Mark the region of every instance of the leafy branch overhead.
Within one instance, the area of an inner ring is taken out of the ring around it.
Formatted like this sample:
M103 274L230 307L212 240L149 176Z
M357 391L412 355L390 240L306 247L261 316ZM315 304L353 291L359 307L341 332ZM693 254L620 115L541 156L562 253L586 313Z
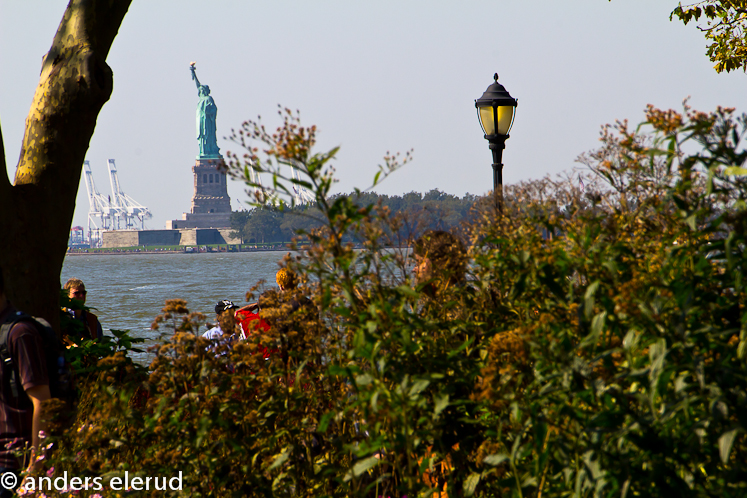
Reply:
M708 43L706 53L714 64L714 69L718 72L728 72L739 69L747 72L747 0L707 0L689 5L680 5L670 14L670 20L676 17L685 24L701 21L698 27L704 34Z

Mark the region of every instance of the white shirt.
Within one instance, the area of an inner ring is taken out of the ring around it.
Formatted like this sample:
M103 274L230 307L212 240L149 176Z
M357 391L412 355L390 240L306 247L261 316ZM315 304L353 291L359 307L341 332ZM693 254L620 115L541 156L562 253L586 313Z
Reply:
M211 340L216 340L222 338L223 334L223 332L219 326L215 326L204 333L203 332L202 337Z

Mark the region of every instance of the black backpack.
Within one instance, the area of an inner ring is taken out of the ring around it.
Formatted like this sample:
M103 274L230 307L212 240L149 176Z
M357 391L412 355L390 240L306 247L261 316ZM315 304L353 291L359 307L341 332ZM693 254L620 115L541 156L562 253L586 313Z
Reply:
M40 335L49 381L49 385L51 396L72 403L75 399L76 395L71 368L64 355L64 347L49 323L43 318L33 317L22 312L18 311L9 316L0 327L0 361L2 365L2 381L10 384L12 394L17 400L23 392L23 398L29 401L18 378L17 371L9 351L7 342L9 333L14 325L23 321L33 324L36 328Z

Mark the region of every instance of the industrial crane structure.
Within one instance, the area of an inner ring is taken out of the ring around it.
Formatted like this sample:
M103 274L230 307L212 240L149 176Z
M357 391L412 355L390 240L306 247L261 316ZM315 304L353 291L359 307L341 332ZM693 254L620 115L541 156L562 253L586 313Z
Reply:
M300 185L294 183L292 186L294 193L295 202L297 205L312 204L315 202L315 198L310 194L306 188ZM292 168L292 178L300 182L300 175L297 168Z
M90 247L99 247L101 244L101 231L111 229L111 218L110 197L108 199L97 191L90 166L90 162L87 159L84 163L84 172L89 202L88 227L88 236Z
M102 232L106 230L129 229L137 229L138 221L141 229L145 229L145 220L152 218L150 210L136 202L121 189L114 160L110 159L108 163L112 195L106 196L99 193L95 185L89 161L84 161L84 173L89 201L88 232L89 243L91 247L100 247L102 240Z
M291 166L292 194L294 205L300 205L313 204L316 200L305 187L296 183L302 181L297 167ZM251 167L249 170L251 182L256 185L253 191L253 200L263 198L261 194L264 188L262 182L260 174ZM271 205L276 205L282 202L277 195L271 193L265 201Z
M118 178L114 159L108 159L108 165L110 176L110 182L113 198L111 203L116 223L114 229L136 229L137 222L140 222L140 229L145 229L144 221L153 217L148 208L143 206L122 191ZM120 225L123 221L123 226Z

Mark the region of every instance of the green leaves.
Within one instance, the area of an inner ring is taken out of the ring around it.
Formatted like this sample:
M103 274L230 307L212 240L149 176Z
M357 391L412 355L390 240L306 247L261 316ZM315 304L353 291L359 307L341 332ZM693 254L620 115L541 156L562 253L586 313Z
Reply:
M588 320L591 318L594 310L595 304L595 294L599 288L601 282L597 281L593 281L587 288L584 297L584 314Z
M743 167L735 166L731 166L726 168L725 167L723 174L728 176L732 175L739 176L746 176L747 174L747 168Z
M444 410L448 406L449 402L449 394L441 394L435 396L434 402L433 419L437 418Z
M716 62L714 68L717 72L730 71L738 69L747 70L747 44L744 39L744 31L747 24L747 8L742 1L720 0L711 0L688 6L679 6L670 14L670 20L676 17L685 24L704 18L705 23L698 26L705 34L706 39L711 43L707 46L707 54L712 62Z
M379 464L381 460L378 456L372 456L358 462L354 465L352 470L353 476L358 477L364 473L368 471Z
M722 464L727 464L736 437L740 429L736 428L721 435L718 440L719 453Z
M464 496L473 496L481 479L481 475L478 473L471 473L464 482L463 488L464 492Z
M500 453L502 454L495 454L487 456L483 461L486 465L495 466L501 465L501 464L509 459L509 456L506 454Z
M271 465L266 469L269 471L276 469L283 465L289 458L289 452L287 448L275 457Z

